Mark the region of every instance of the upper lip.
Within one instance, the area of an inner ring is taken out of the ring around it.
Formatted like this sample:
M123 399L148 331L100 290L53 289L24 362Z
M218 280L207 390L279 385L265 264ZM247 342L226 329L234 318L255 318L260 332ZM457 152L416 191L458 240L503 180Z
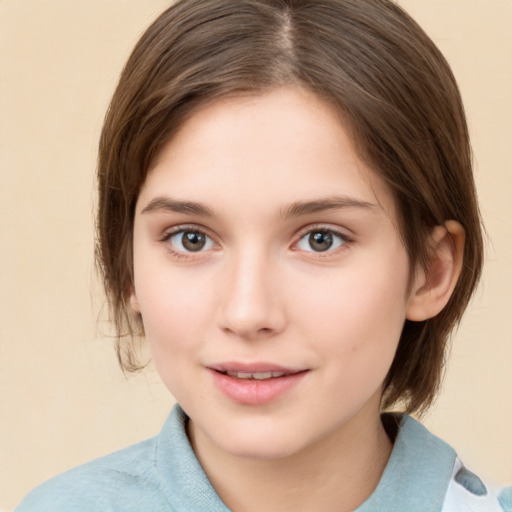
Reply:
M227 372L254 373L280 372L286 374L294 374L305 370L305 368L292 368L268 362L255 362L251 363L243 362L225 362L216 364L210 365L206 367L219 372Z

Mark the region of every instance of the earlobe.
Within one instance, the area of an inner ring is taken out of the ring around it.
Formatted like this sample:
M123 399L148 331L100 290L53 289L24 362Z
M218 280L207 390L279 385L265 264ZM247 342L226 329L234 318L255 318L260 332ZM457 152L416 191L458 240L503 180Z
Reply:
M137 297L135 291L136 290L132 290L130 294L129 299L130 306L133 312L137 314L140 314L140 308Z
M413 321L423 321L435 316L444 308L451 296L458 280L462 268L465 239L465 231L460 223L450 220L442 226L436 226L431 232L431 255L427 269L419 268L416 274L408 301L406 315L407 319Z

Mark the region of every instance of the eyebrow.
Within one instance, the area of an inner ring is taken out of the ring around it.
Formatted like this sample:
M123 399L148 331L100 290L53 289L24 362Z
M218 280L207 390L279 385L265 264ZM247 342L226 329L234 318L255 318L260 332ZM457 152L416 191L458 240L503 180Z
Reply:
M376 205L368 202L345 196L336 196L333 197L308 201L299 201L291 203L281 210L281 214L283 218L296 217L332 210L336 210L350 208L358 208L370 210L375 209ZM201 203L190 201L183 201L177 200L164 196L160 196L151 200L142 210L142 214L158 211L163 211L208 217L214 217L213 212L208 207Z
M158 211L164 211L176 213L181 213L208 217L212 217L213 215L212 211L203 204L191 201L185 201L175 200L168 197L160 196L151 200L143 209L141 213L143 214Z
M377 205L351 197L345 196L336 196L323 199L308 201L304 201L294 202L284 208L281 213L284 218L301 216L315 213L324 212L331 210L335 210L351 208L357 208L369 210L375 210Z

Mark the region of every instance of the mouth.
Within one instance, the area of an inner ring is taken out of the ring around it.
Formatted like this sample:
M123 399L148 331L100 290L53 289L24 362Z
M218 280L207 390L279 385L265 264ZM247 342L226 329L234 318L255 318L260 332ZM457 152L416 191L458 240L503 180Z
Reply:
M248 365L237 363L227 363L208 367L212 374L215 386L228 398L235 402L245 405L264 405L274 401L286 395L303 380L309 369L292 369L265 363Z
M230 362L226 362L207 367L210 369L222 374L239 379L245 379L264 380L297 374L307 370L300 368L293 368L265 362L252 363Z
M240 379L262 380L266 380L295 374L300 372L269 371L265 372L246 372L231 370L224 371L219 371L219 373Z

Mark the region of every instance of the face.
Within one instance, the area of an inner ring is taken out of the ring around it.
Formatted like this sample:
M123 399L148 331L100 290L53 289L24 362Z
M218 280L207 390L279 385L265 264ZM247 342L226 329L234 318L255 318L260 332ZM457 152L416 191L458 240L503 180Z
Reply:
M382 180L360 162L341 121L324 102L303 90L289 88L258 96L218 100L192 116L165 147L147 178L137 201L134 229L134 289L131 306L141 314L155 364L166 386L189 415L195 438L237 457L277 458L295 454L346 428L359 418L378 417L382 384L391 364L407 313L409 267L406 252L399 237L393 200Z

